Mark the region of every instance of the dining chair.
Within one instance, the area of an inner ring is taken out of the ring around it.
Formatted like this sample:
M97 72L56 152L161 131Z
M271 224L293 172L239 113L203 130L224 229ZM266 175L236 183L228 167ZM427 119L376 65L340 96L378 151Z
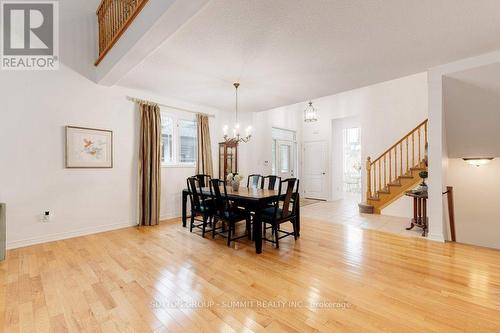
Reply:
M204 187L198 177L194 176L188 178L187 181L188 191L191 204L191 211L190 232L192 232L194 227L202 230L202 238L205 234L208 223L213 230L213 218L215 209L213 201L209 198L203 194L202 188ZM202 222L198 224L195 224L195 221ZM201 220L196 218L201 215Z
M200 186L203 187L208 187L210 186L210 182L211 176L206 174L198 174L194 176L200 181Z
M218 179L211 179L210 184L210 191L213 198L214 198L215 208L214 218L212 228L212 236L214 239L216 233L224 237L227 237L227 245L230 246L232 241L246 237L251 238L251 216L248 210L240 208L231 200L229 198L227 194L227 190L225 181ZM238 237L234 237L235 234L236 224L241 221L246 221L246 234ZM228 227L227 232L227 236L223 234L224 230L224 223L227 223ZM217 224L220 220L223 224L221 228L217 228ZM222 232L217 232L217 230L222 230Z
M278 183L281 182L281 177L273 175L267 175L269 176L262 177L261 188L262 189L275 190Z
M264 208L261 212L261 217L263 224L264 235L263 240L276 244L276 248L279 248L279 240L286 237L293 235L296 241L298 236L298 232L296 223L297 219L297 211L299 187L299 180L295 178L291 178L279 182L278 191L281 195L274 200L271 207ZM281 229L281 225L286 222L290 222L293 228L293 232L289 232ZM271 229L274 240L266 238L266 230Z
M256 189L259 188L259 184L262 178L263 178L261 175L257 174L251 174L253 175L249 175L247 181L247 188L252 188Z

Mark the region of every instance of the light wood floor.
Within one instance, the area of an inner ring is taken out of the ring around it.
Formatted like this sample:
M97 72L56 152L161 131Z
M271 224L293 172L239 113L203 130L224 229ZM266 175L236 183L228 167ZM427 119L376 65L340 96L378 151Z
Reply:
M445 244L304 218L301 239L295 243L292 238L283 240L279 251L266 244L263 255L256 255L251 243L245 240L232 248L225 247L223 240L204 239L182 228L179 221L164 223L158 227L137 229L132 228L8 251L8 260L0 265L0 328L2 332L150 332L282 332L500 332L500 251L455 244Z

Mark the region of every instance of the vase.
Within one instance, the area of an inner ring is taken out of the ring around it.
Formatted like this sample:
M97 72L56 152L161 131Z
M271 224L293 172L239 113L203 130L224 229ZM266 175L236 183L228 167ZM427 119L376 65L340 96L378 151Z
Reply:
M237 192L239 190L240 182L236 181L233 180L232 183L232 187L233 191Z

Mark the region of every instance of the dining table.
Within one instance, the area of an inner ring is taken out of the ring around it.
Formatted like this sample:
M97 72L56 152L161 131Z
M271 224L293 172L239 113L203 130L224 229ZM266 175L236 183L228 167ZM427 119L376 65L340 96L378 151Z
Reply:
M261 215L261 211L278 198L284 196L284 194L280 194L277 190L241 187L237 190L233 190L232 186L227 186L227 195L229 199L233 201L239 206L244 207L253 213L252 233L256 252L258 254L262 253L262 239L263 233ZM187 227L187 204L189 193L188 189L184 189L182 192L182 223L183 227ZM296 212L296 228L299 238L300 236L300 196L297 192L297 197L294 201ZM205 186L202 190L203 194L207 196L211 196L210 188ZM221 192L224 193L224 191L221 187Z

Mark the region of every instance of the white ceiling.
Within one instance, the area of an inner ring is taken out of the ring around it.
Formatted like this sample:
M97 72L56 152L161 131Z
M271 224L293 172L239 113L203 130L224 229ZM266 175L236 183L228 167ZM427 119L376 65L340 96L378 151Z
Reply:
M312 99L427 70L427 68L500 48L500 8L498 0L249 0L212 0L205 7L154 52L122 79L118 84L129 87L148 90L163 95L224 110L232 110L234 106L233 81L241 81L240 94L242 111L259 111Z

